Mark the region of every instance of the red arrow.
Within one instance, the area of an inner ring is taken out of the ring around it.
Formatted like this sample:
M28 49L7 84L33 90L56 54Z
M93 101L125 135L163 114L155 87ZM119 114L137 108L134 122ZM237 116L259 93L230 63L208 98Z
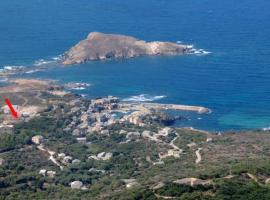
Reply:
M13 107L11 103L8 98L5 98L5 101L9 108L13 117L16 119L18 119L18 114L14 108Z

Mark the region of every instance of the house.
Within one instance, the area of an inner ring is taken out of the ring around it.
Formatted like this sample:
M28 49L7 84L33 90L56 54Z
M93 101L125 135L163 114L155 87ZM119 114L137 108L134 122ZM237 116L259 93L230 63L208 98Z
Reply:
M196 144L197 143L193 142L186 145L190 148L197 146L196 145Z
M56 172L54 171L47 171L47 173L46 173L48 177L53 178L55 177Z
M139 184L136 179L130 178L132 179L122 179L121 181L125 183L126 184L126 188L131 188L135 186L138 186Z
M169 127L166 127L159 131L159 134L162 135L166 136L174 132L174 130L173 129Z
M41 169L39 172L39 174L45 177L46 175L47 170L45 169Z
M3 113L6 114L10 114L10 110L8 106L6 105L2 107ZM13 107L15 110L16 112L19 108L19 106L18 105L13 105Z
M77 143L86 144L87 138L85 137L79 137L75 139L79 142Z
M43 136L39 135L35 135L37 136L33 136L31 140L32 142L33 143L37 145L40 145L44 140Z
M103 161L111 159L113 155L112 153L108 152L109 153L103 152L100 153L96 155L89 156L88 159L101 160L105 160Z
M74 189L81 189L83 187L83 183L80 181L74 181L70 183L71 188Z

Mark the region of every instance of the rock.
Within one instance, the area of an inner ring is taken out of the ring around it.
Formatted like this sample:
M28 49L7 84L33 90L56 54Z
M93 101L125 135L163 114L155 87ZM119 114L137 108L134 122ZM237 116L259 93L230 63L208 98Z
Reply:
M64 153L59 153L58 156L58 158L62 159L67 155Z
M86 39L81 41L73 47L62 56L62 63L66 65L73 64L83 63L87 61L100 60L104 60L116 58L131 58L141 56L164 55L181 55L189 52L189 48L185 45L180 45L175 43L169 42L160 42L156 41L152 42L148 42L134 38L129 36L114 34L107 34L96 32L91 32Z
M90 171L88 172L95 172L105 174L107 172L104 170L100 170L93 168L92 168L88 170Z
M120 130L119 134L122 135L127 133L128 132L124 130Z
M63 163L68 164L72 162L72 157L70 156L65 156L63 159Z
M75 129L74 131L73 129L72 135L76 136L80 136L81 135L81 131L79 129Z
M83 187L83 183L80 181L74 181L70 183L71 188L74 189L81 189Z
M134 138L132 139L139 138L140 138L141 134L138 132L128 132L126 136L127 139Z
M265 180L265 184L269 184L270 182L270 178L268 178Z
M154 190L156 190L161 188L165 186L166 185L162 182L159 182L159 183L151 188Z
M153 134L151 131L145 130L142 132L142 137L144 138L148 138L150 135L150 137L154 135Z
M74 159L72 162L72 164L79 164L81 161L78 159Z

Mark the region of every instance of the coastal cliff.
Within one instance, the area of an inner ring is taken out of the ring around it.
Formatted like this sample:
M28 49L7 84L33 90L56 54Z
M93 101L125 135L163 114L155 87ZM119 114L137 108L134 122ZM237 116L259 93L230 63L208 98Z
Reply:
M91 32L86 39L81 41L65 53L62 58L61 62L66 65L83 63L87 61L102 60L117 58L131 58L141 56L167 55L180 55L188 53L189 48L185 45L180 45L175 43L169 42L162 42L156 41L152 42L148 42L134 38L129 36L114 34L107 34L96 32Z

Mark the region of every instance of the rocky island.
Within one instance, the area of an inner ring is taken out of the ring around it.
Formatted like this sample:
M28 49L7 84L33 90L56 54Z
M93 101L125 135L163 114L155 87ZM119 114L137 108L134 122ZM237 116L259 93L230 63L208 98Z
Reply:
M129 36L122 35L116 34L107 34L96 32L91 32L86 39L81 41L64 54L62 58L61 62L66 65L83 63L87 61L104 60L116 58L130 58L142 56L168 55L182 55L187 53L192 49L187 45L182 45L170 42L162 42L158 41L148 42Z

